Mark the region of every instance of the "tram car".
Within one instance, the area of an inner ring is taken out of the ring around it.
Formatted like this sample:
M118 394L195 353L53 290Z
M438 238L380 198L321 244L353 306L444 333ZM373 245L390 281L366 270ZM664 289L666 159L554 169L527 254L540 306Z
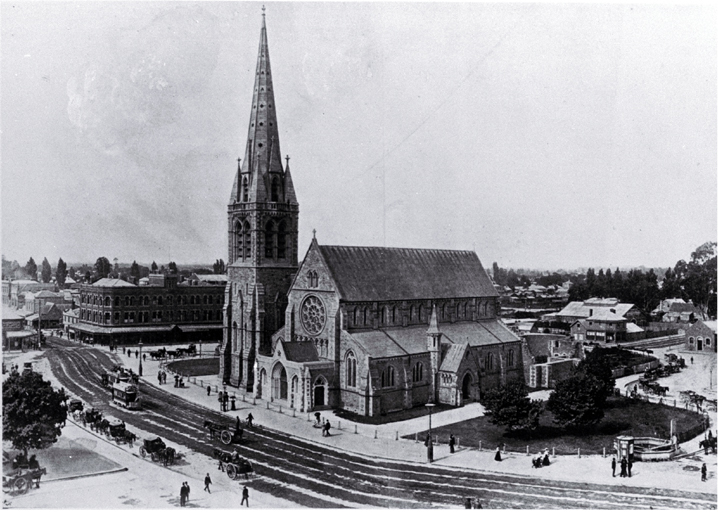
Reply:
M119 406L129 409L136 410L141 408L141 404L139 391L137 386L126 381L118 380L112 384L112 401Z

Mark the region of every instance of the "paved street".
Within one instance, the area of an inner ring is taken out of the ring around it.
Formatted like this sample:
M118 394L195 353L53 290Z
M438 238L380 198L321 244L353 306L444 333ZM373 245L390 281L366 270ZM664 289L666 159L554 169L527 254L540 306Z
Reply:
M511 454L501 464L491 461L492 453L462 450L449 458L445 445L437 447L436 462L432 466L423 462L424 450L422 443L388 438L386 426L375 440L353 432L347 423L330 438L322 438L306 419L267 409L261 402L256 407L240 402L241 411L225 415L217 411L216 395L209 397L197 386L181 389L172 388L171 383L159 390L149 383L156 374L157 363L145 363L145 379L142 383L143 410L139 412L120 410L110 405L110 392L99 383L99 374L124 356L108 353L107 348L95 348L53 338L53 348L46 351L53 373L66 389L109 415L122 419L141 437L158 435L187 455L193 463L173 469L193 472L196 478L213 469L213 480L230 480L217 472L209 458L214 447L223 447L218 441L208 440L202 426L205 419L232 424L236 414L244 418L250 409L261 427L246 433L246 442L239 447L240 453L252 461L257 474L247 484L260 495L280 497L302 506L315 507L361 506L441 508L461 506L465 497L479 497L486 508L715 508L715 494L695 493L698 475L686 470L674 475L678 466L663 466L652 473L662 479L678 481L678 485L650 488L656 483L636 464L636 475L630 482L611 480L607 459L559 457L551 467L541 469L541 479L526 471L529 459ZM593 482L575 481L576 473L592 473L591 468L599 468L609 478L593 475ZM710 471L715 472L714 455Z

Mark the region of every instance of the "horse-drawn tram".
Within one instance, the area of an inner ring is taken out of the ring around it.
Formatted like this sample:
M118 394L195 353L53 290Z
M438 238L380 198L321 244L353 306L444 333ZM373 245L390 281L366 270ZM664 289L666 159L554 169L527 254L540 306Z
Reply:
M116 404L128 409L136 410L141 408L140 398L137 386L125 381L116 381L112 386L112 401Z

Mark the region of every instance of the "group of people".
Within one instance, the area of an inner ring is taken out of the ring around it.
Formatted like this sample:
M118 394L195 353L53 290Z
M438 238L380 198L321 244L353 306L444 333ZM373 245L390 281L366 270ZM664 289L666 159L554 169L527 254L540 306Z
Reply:
M330 431L331 425L328 419L322 420L320 412L315 412L315 422L314 426L317 428L322 427L322 437L330 436Z
M220 405L220 410L223 412L228 412L229 408L228 404L230 400L229 393L226 391L218 391L218 401ZM232 410L236 410L235 401L235 396L231 397L232 405ZM207 394L209 397L211 390L211 386L207 385Z
M542 453L538 453L532 460L532 468L539 468L550 465L550 461L548 453L548 447Z
M180 491L180 505L184 507L189 500L190 491L190 487L188 483L189 482L183 482Z
M174 376L174 387L177 388L183 388L184 386L184 382L183 378L176 374Z
M158 381L159 385L166 384L167 375L165 371L161 370L159 370L157 375Z
M472 498L465 498L464 507L466 509L483 509L482 505L478 497L474 499L476 500L472 500Z
M619 477L630 477L632 476L631 472L633 464L629 458L628 461L624 455L620 462L620 472ZM615 477L616 473L617 464L616 457L613 457L611 464L612 468L612 476Z

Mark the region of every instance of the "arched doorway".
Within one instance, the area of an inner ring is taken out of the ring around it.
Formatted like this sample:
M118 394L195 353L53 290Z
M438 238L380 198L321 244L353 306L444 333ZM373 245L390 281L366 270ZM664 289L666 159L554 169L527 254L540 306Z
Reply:
M315 380L314 387L314 407L322 407L326 405L326 391L327 383L326 379L322 375Z
M286 370L280 362L274 368L272 375L272 379L273 389L272 398L284 400L288 399L288 389L287 374Z
M465 403L471 400L471 387L472 381L471 374L467 372L464 377L462 381L462 401Z

